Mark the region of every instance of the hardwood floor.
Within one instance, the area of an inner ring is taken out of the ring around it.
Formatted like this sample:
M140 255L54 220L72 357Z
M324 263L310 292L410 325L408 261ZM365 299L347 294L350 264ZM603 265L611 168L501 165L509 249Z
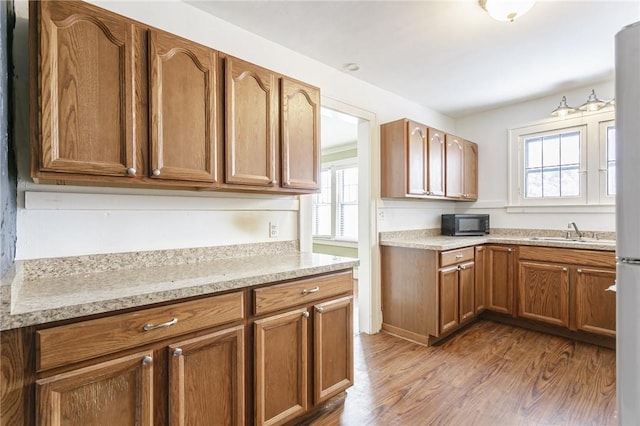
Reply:
M473 324L438 346L424 347L384 333L373 335L359 334L354 339L355 385L347 391L347 396L306 424L315 426L334 425L503 425L616 425L615 378L615 351L516 327L484 320Z

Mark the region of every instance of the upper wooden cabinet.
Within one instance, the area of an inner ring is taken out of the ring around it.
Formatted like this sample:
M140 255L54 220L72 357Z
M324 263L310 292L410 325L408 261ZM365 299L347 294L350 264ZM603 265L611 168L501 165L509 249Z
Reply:
M282 76L281 81L280 110L281 136L281 185L286 188L319 191L320 161L320 91L316 88Z
M144 123L134 110L138 98L139 76L134 70L140 65L135 60L141 56L138 31L133 22L93 6L75 2L47 2L31 3L33 22L38 11L39 31L37 35L38 55L33 61L32 69L37 69L37 85L31 85L40 95L35 103L40 119L35 127L37 142L33 144L32 171L41 171L125 177L129 174L135 175L137 149L139 142L136 128Z
M320 94L319 89L174 35L161 31L80 1L32 1L30 5L30 36L35 46L31 51L32 100L31 175L36 182L90 182L104 184L297 193L317 192L319 188L320 164Z
M169 179L217 182L217 130L216 86L217 52L213 50L164 32L151 30L149 34L149 77L151 137L150 142L151 176L160 179Z
M381 197L386 198L415 198L473 200L477 199L477 145L473 143L407 119L402 119L381 125ZM469 155L464 155L468 151L472 151Z
M272 187L276 185L277 110L278 93L276 76L273 72L233 57L225 57L225 129L226 133L225 144L226 167L225 182L230 184Z
M477 174L478 166L478 147L475 143L447 134L446 137L446 196L450 198L455 198L466 201L470 201L477 200L478 194Z

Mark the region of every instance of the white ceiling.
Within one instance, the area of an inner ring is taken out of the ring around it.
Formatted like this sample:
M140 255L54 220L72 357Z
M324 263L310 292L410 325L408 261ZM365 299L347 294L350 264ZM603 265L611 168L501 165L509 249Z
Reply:
M351 62L360 64L360 69L351 75L455 118L476 112L613 79L614 53L614 35L624 26L640 20L640 2L636 0L582 1L538 1L528 13L513 23L498 22L489 17L476 0L415 1L217 1L185 0L194 6L272 41L338 69Z

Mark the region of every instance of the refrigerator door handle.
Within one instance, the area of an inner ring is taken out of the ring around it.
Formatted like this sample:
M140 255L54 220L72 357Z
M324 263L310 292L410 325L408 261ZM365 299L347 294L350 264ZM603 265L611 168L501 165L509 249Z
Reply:
M636 265L640 265L640 259L628 258L626 258L622 257L624 258L619 258L619 262L626 264Z

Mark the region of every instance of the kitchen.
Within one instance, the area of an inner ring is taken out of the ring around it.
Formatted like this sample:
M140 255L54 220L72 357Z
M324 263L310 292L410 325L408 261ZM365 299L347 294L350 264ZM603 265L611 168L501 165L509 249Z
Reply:
M18 233L15 258L21 260L95 254L272 242L268 233L270 223L278 223L278 241L300 240L302 248L311 242L307 230L298 228L298 214L303 217L304 199L299 207L287 197L268 197L237 194L207 195L171 190L162 191L103 188L86 188L37 185L30 183L27 144L17 141L19 182ZM507 167L493 167L494 162L508 164L506 143L493 145L485 140L505 141L506 129L544 118L563 94L574 103L581 102L592 87L603 98L610 99L614 96L612 78L603 79L588 86L551 93L534 100L465 117L457 120L349 76L202 12L187 4L168 2L152 9L146 2L122 3L97 3L115 12L166 30L321 87L323 96L330 100L322 104L361 106L362 110L375 111L371 134L378 134L378 125L402 117L414 117L425 124L460 134L480 144L480 201L475 207L491 213L494 226L514 229L525 223L530 227L565 230L567 222L576 221L582 228L592 231L612 232L615 228L612 206L598 206L595 212L575 211L549 214L527 213L511 214L505 211ZM361 253L360 282L378 282L376 232L404 229L437 228L440 213L449 213L458 209L458 204L445 201L418 204L414 202L378 200L376 195L370 195L372 209L384 211L384 221L376 223L377 211L360 224L368 233L359 242L371 252L369 259ZM380 295L373 289L369 295L364 288L359 293L373 314L363 314L368 309L361 309L360 325L364 332L376 332L382 321L375 313ZM371 179L365 193L376 194L378 190L377 148L375 144L358 151ZM28 106L25 97L16 97L16 126L22 126L22 139L26 141ZM28 94L28 70L25 57L15 63L16 89ZM26 3L15 2L17 20L16 42L26 40ZM480 9L476 17L487 18ZM23 199L31 204L26 208Z

